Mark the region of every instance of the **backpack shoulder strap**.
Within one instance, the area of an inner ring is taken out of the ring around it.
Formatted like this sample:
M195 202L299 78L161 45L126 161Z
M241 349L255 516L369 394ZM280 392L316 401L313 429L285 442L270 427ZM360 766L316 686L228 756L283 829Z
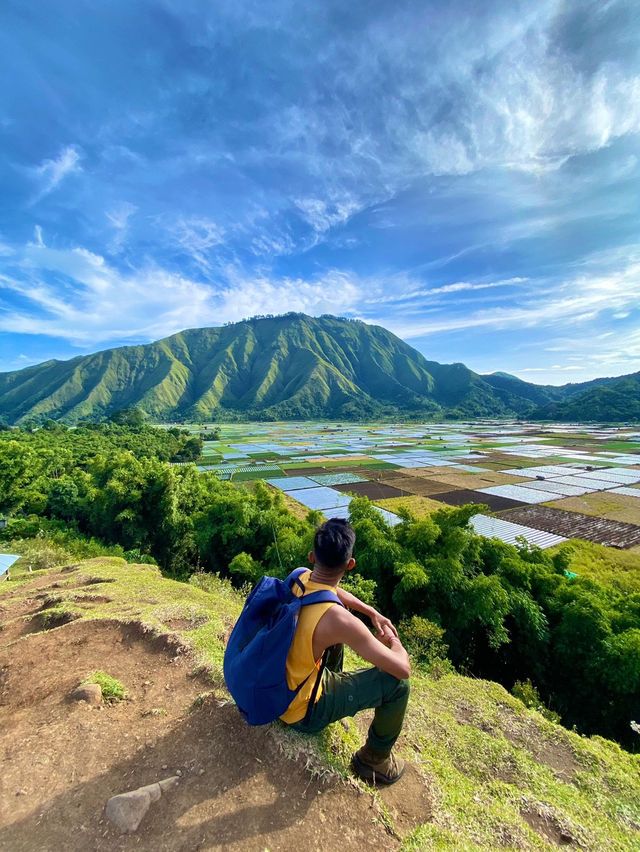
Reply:
M305 585L301 582L300 577L310 569L302 567L299 568L295 569L288 575L284 581L285 585L290 589L293 587L294 583L298 585L304 593L305 589Z
M302 606L324 603L334 603L343 606L343 605L336 593L326 590L319 590L321 591L311 592L306 594L301 598L300 602Z

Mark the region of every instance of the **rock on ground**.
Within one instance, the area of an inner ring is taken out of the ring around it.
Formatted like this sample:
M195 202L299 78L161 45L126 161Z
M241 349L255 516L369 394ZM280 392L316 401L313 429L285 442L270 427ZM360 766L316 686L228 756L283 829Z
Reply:
M176 775L155 783L121 794L112 797L106 802L105 813L108 819L117 826L122 833L132 833L136 831L152 803L159 800L163 793L173 788L179 779Z
M70 696L73 700L80 701L84 701L92 706L96 706L102 703L102 690L99 684L85 684L78 687L72 691Z

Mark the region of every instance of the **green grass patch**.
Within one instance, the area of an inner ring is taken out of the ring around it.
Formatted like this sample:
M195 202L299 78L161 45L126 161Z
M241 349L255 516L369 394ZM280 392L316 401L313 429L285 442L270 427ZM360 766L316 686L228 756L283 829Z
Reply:
M568 542L556 545L554 549L567 553L570 558L569 570L581 576L607 585L609 584L629 593L640 593L640 550L623 550L576 539Z
M262 469L258 468L251 471L241 471L232 474L232 481L237 482L276 478L282 475L282 470L279 468Z
M83 681L81 685L96 684L100 686L102 692L102 696L105 701L111 703L123 700L127 697L127 693L123 684L117 679L103 671L97 670L88 675Z

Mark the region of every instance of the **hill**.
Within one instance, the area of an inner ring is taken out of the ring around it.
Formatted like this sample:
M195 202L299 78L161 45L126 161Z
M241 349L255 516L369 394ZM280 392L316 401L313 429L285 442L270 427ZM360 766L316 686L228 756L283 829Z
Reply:
M220 669L224 641L242 603L237 593L217 577L196 575L189 584L163 579L155 566L128 564L117 558L98 558L28 574L24 565L0 588L1 741L6 760L0 792L0 847L20 852L37 848L166 850L193 849L337 848L354 850L373 843L387 849L550 849L561 843L588 849L628 850L637 846L640 821L640 760L600 737L581 738L528 709L495 683L454 675L413 677L411 703L400 750L411 763L407 776L396 787L373 794L348 779L347 760L362 739L362 724L334 725L319 737L303 737L276 725L249 730L226 699ZM110 796L178 774L179 785L155 804L131 839L122 838L104 817L104 804ZM69 692L94 668L104 668L126 688L127 699L95 708L69 700Z
M605 422L640 421L640 372L614 378L604 378L585 383L567 385L562 388L564 400L545 403L533 412L532 418L536 419L572 422L596 421Z
M538 417L543 419L628 420L640 416L640 375L560 387L534 385L501 372L482 377L460 363L445 365L431 361L384 328L330 316L315 318L298 313L281 316L256 318L220 327L187 330L150 344L110 349L65 361L52 360L18 371L0 374L0 411L8 423L40 422L49 418L75 422L83 418L98 419L124 407L138 406L154 420L277 419L408 417Z

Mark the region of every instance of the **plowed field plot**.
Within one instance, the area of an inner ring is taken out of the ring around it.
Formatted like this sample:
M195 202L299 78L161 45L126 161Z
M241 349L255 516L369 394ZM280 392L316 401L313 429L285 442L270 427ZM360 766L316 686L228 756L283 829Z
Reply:
M403 496L405 492L396 487L379 482L360 482L356 483L339 484L334 487L340 491L366 497L373 500L377 500Z
M404 474L406 475L424 478L436 477L443 473L450 473L455 469L452 465L447 463L443 460L442 464L426 467L405 469Z
M435 494L431 495L431 499L439 501L451 506L460 506L472 503L486 505L494 511L501 511L509 509L514 509L526 505L519 501L513 500L495 495L472 490L458 489L458 490Z
M507 520L570 538L579 538L608 546L626 549L640 544L640 525L620 522L545 506L528 506L507 511L501 517Z
M311 465L300 466L300 467L284 469L284 473L288 476L310 476L314 474L324 474L327 472L325 468Z
M391 483L395 483L396 480L409 479L406 470L382 469L374 469L376 468L367 467L358 469L358 473L368 480L383 481Z
M508 475L491 471L473 473L454 470L450 472L438 472L438 479L455 488L462 488L470 490L478 489L495 485L510 485L527 482L525 478L514 475Z
M420 477L407 477L407 476L390 479L385 475L384 482L410 494L422 496L428 496L453 490L453 486L445 482L438 480L432 480Z

